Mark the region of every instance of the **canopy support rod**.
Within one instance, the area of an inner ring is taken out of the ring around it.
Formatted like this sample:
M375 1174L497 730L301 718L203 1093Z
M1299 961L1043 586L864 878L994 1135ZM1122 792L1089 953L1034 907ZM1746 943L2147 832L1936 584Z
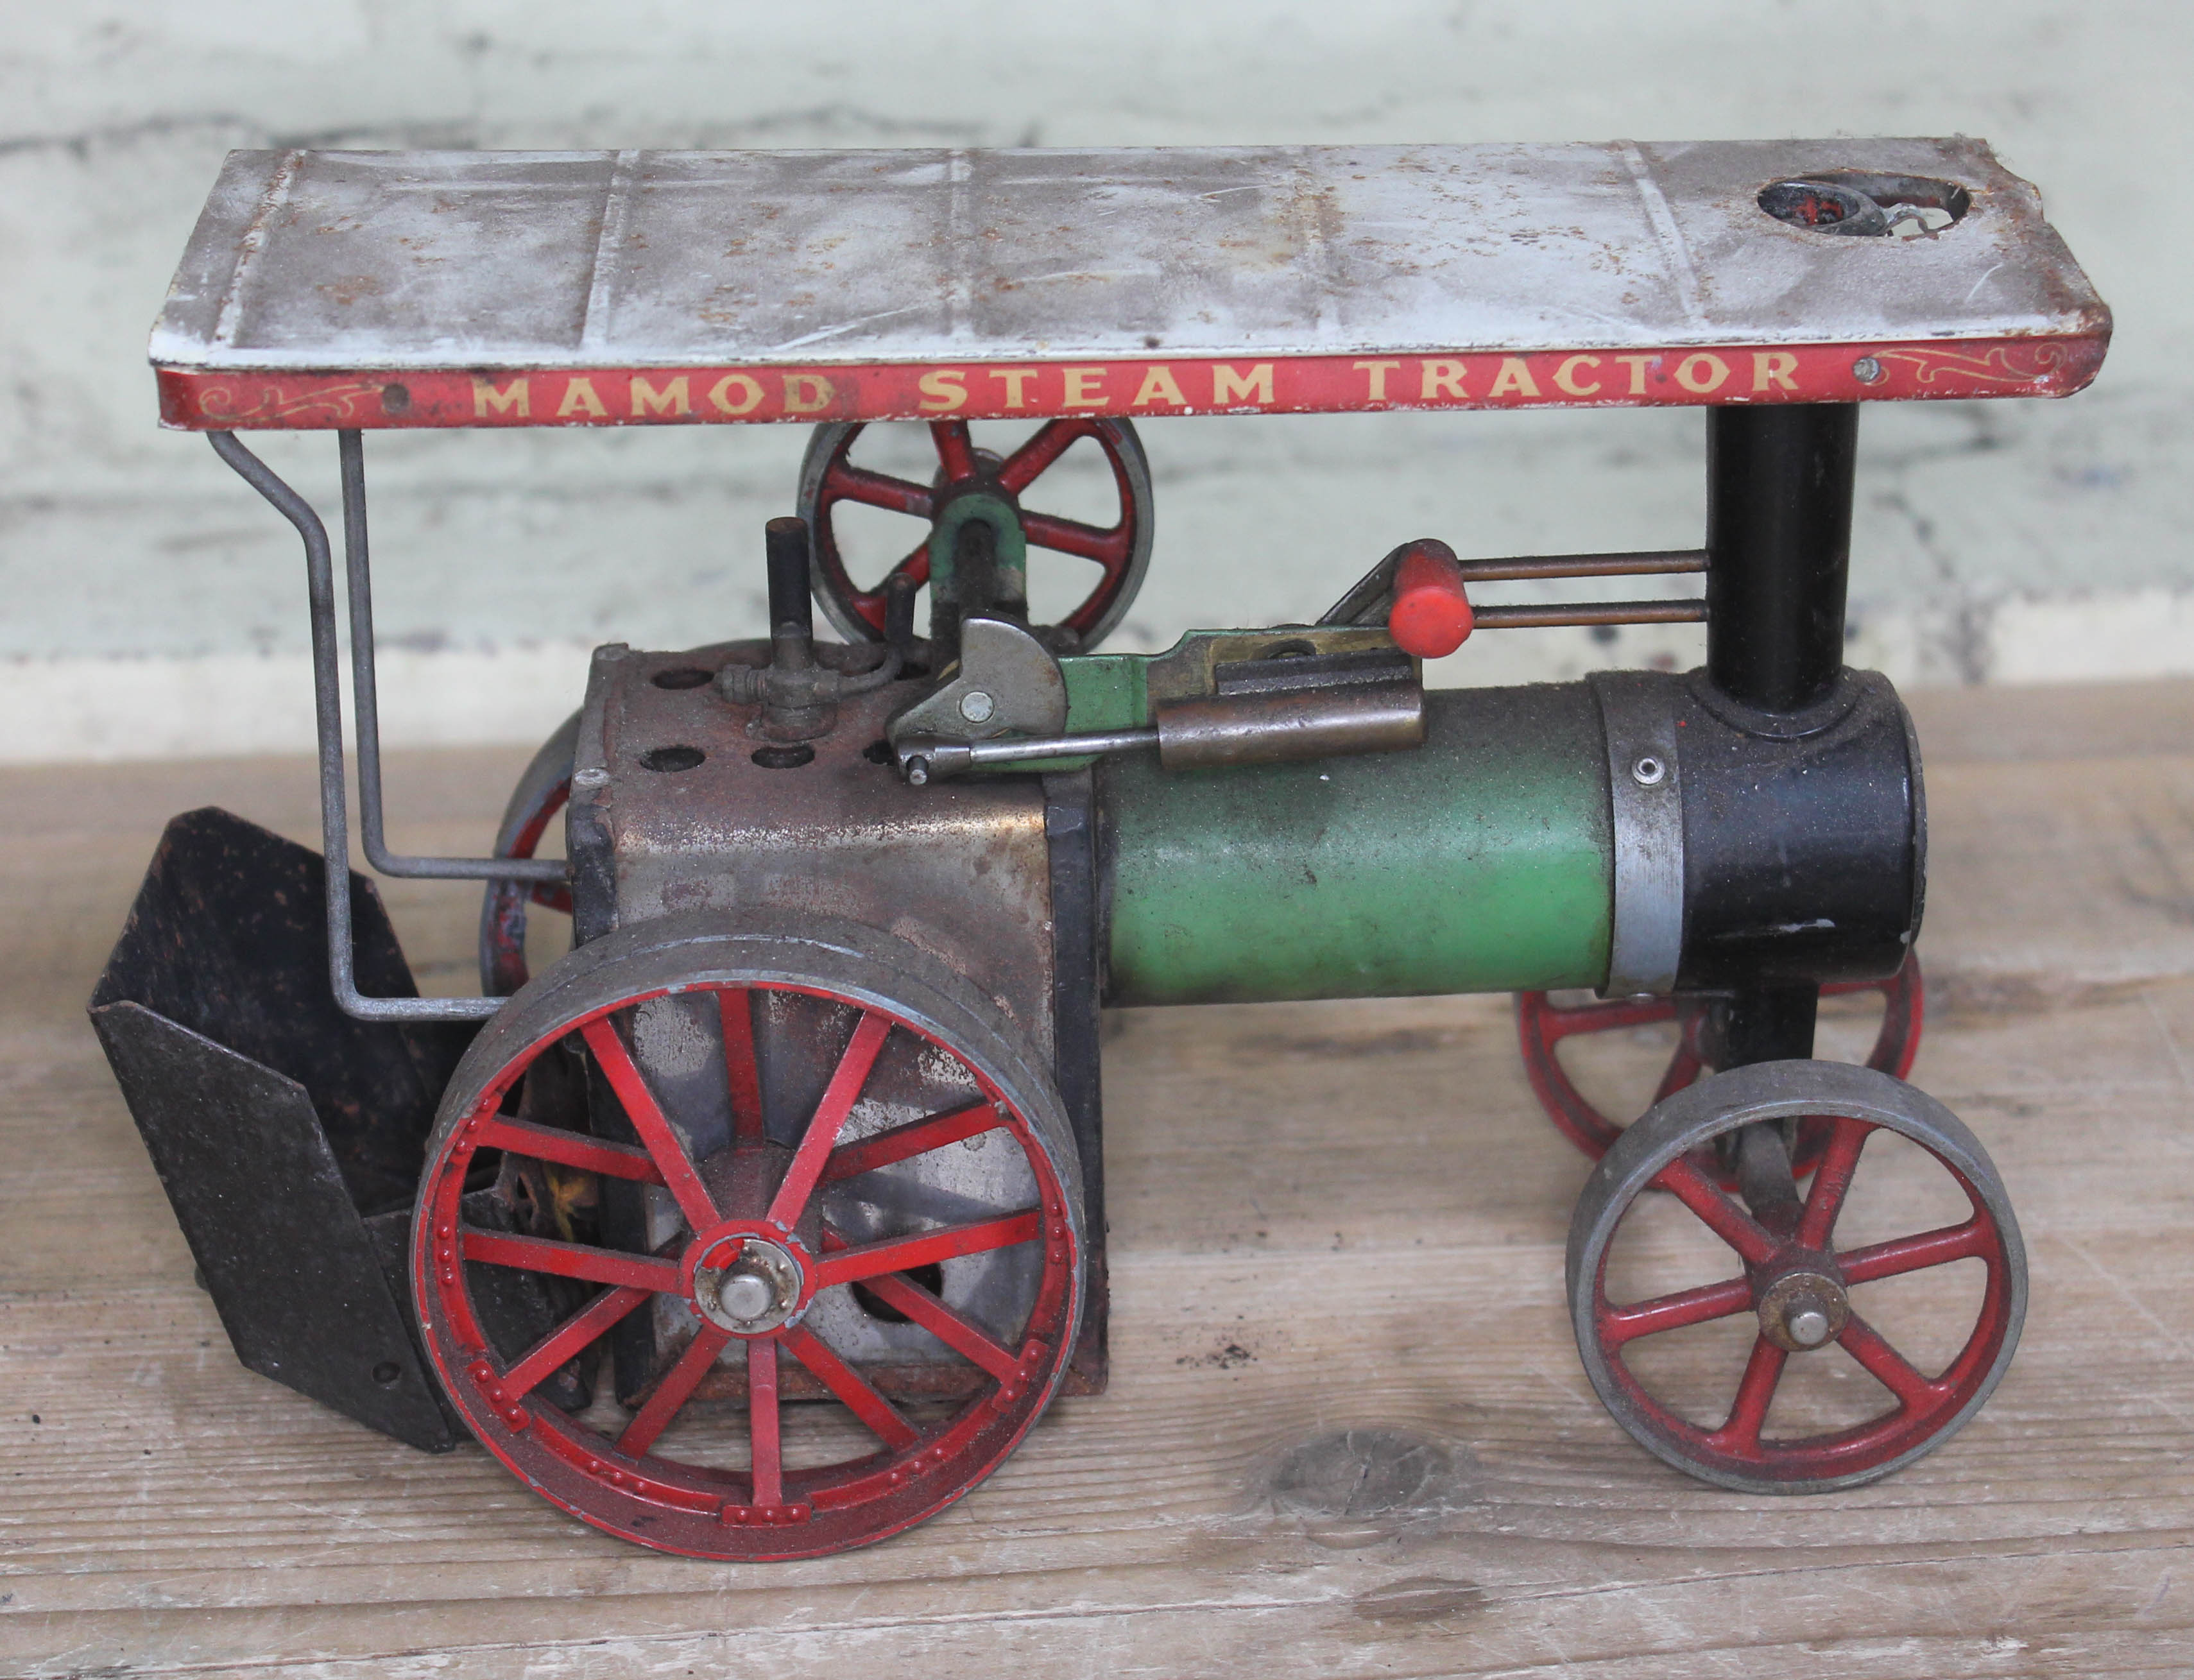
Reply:
M462 879L510 878L561 883L567 877L562 860L420 856L393 854L386 844L377 702L376 645L373 616L361 432L351 429L338 433L353 684L357 724L361 844L367 860L377 872L392 877Z
M337 1007L354 1018L371 1021L468 1021L485 1019L498 1012L504 1000L494 998L368 998L357 991L348 848L348 818L342 733L341 675L330 546L325 525L308 502L268 468L231 432L213 432L207 434L215 452L299 532L305 550L311 628L330 987Z

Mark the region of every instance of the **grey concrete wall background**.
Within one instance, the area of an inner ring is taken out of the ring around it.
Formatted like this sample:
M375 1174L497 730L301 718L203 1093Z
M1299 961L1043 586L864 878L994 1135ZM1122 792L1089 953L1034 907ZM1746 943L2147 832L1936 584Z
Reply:
M1868 411L1853 571L1854 657L1909 682L2020 681L2194 671L2194 561L2188 554L2194 212L2174 184L2194 137L2194 7L2158 0L1362 0L1348 7L1145 0L1076 8L872 0L825 5L475 0L91 0L0 10L0 758L66 758L294 748L307 741L302 582L294 538L193 439L157 430L145 332L221 158L232 147L1142 145L1971 132L2033 181L2117 316L2112 356L2092 390L2067 402L1928 405ZM531 738L574 704L588 644L686 645L760 629L760 524L790 506L804 432L786 427L370 438L389 733L397 742ZM1395 540L1427 533L1482 555L1695 543L1703 515L1696 413L1547 413L1157 421L1143 429L1156 474L1158 540L1150 584L1119 641L1155 647L1192 623L1282 620L1313 613ZM1468 682L1569 674L1588 665L1695 659L1696 630L1476 637L1442 677ZM332 442L273 438L267 457L332 509Z

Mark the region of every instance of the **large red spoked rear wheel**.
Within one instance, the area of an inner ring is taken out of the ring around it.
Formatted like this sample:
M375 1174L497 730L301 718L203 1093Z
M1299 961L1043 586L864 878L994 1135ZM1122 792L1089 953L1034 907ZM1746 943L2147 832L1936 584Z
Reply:
M1599 1159L1622 1134L1625 1125L1585 1097L1559 1058L1559 1046L1571 1037L1630 1031L1674 1022L1677 1042L1651 1097L1655 1104L1690 1086L1716 1065L1714 1000L1694 995L1618 998L1559 1005L1544 991L1516 993L1516 1020L1524 1065L1536 1095L1554 1125L1589 1159ZM1823 987L1824 998L1881 996L1882 1006L1881 1026L1864 1065L1898 1079L1908 1077L1919 1048L1924 1015L1924 985L1917 955L1913 955L1887 981L1841 983ZM1816 1169L1828 1135L1824 1126L1802 1120L1797 1126L1793 1169L1802 1177ZM1725 1170L1716 1169L1725 1188L1732 1184Z
M890 936L825 918L755 915L740 920L674 918L617 931L560 960L482 1030L446 1093L416 1210L411 1274L424 1338L444 1387L481 1443L552 1503L608 1532L668 1552L732 1561L817 1556L879 1540L937 1512L1002 1462L1050 1400L1071 1351L1083 1268L1078 1177L1066 1119L1038 1064L996 1007L933 960ZM575 1286L570 1315L531 1347L501 1347L485 1327L478 1297L513 1269ZM547 1378L616 1367L577 1413L550 1402ZM539 1184L531 1222L481 1201L487 1183Z
M1858 1485L1890 1473L1939 1445L1984 1404L2013 1356L2028 1289L2023 1244L2003 1185L1981 1144L1944 1107L1898 1079L1849 1064L1796 1061L1754 1065L1712 1076L1657 1105L1614 1142L1594 1171L1572 1218L1566 1272L1573 1324L1588 1376L1612 1415L1640 1442L1670 1464L1719 1486L1753 1493L1818 1492ZM1660 1338L1726 1320L1743 1326L1750 1347L1703 1389L1671 1365L1651 1377L1639 1369ZM1611 1253L1621 1232L1639 1217L1684 1228L1641 1233L1640 1247L1623 1251L1623 1269L1651 1274L1692 1234L1719 1280L1669 1290L1664 1274L1641 1293L1611 1286ZM1915 1315L1909 1294L1888 1303L1953 1353L1915 1363L1869 1316L1890 1280L1912 1280L1942 1298ZM1896 1180L1879 1194L1868 1216L1892 1234L1849 1246L1842 1237L1864 1154L1883 1154L1890 1134L1918 1146L1877 1165ZM1824 1116L1829 1136L1809 1189L1800 1198L1778 1122ZM1873 1382L1813 1384L1809 1396L1779 1413L1778 1396L1806 1361L1851 1362ZM1725 1138L1737 1142L1743 1192L1732 1197L1698 1167L1698 1155ZM1940 1269L1976 1262L1985 1276L1977 1292Z
M1079 650L1093 647L1119 623L1141 584L1152 542L1152 500L1147 462L1131 424L1123 420L1090 417L1046 421L1007 456L976 447L966 421L934 421L928 428L939 465L927 483L854 463L851 452L865 428L855 423L818 425L803 462L798 507L813 535L816 595L833 624L851 641L880 641L884 635L887 589L893 578L904 575L923 585L930 574L927 532L910 532L902 557L870 583L859 582L849 566L835 510L843 503L861 503L927 522L948 493L974 488L989 490L1016 509L1029 549L1072 557L1096 568L1078 585L1079 599L1055 621ZM1100 526L1031 509L1025 501L1041 494L1037 481L1085 438L1102 450L1117 494L1117 515L1109 526Z

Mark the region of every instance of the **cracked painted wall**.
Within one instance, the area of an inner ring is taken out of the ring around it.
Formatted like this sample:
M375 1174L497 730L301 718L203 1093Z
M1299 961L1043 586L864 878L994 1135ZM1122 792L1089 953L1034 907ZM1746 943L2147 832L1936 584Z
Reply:
M1853 657L1910 681L1967 683L2194 670L2194 563L2187 551L2194 307L2184 285L2194 212L2153 185L2194 124L2175 75L2194 49L2194 10L2153 3L2088 8L2029 0L1795 0L1640 8L1595 0L1301 8L1231 0L1039 11L1000 4L638 5L393 0L310 5L96 0L0 24L0 757L15 759L295 748L307 742L302 582L293 537L193 440L156 430L144 332L222 153L241 145L507 147L1132 144L1720 136L1807 133L1980 133L2032 180L2118 317L2113 355L2093 388L2070 402L1875 408L1866 417L1853 569ZM678 645L760 630L760 524L790 506L803 437L795 429L690 429L610 434L446 434L370 440L389 732L395 741L530 738L570 708L593 642ZM1397 539L1431 532L1474 555L1692 544L1703 515L1696 414L1543 413L1167 421L1148 425L1159 531L1151 581L1119 639L1157 646L1189 624L1312 615ZM1696 630L1481 636L1447 665L1446 681L1565 676L1591 665L1691 661ZM268 457L332 507L332 444L274 439ZM1822 41L1851 42L1864 73L1823 69Z

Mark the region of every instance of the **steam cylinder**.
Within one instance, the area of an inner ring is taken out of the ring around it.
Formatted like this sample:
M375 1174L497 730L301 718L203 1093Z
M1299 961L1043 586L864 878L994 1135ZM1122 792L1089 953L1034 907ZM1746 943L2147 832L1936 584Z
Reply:
M1138 1005L1605 987L1613 953L1652 946L1668 959L1651 989L1715 992L1759 981L1867 980L1894 973L1917 935L1924 885L1923 793L1910 720L1885 677L1847 670L1806 715L1762 719L1731 705L1698 675L1631 673L1600 695L1587 682L1429 693L1422 747L1306 762L1168 772L1148 754L1106 760L1098 771L1109 1004ZM1635 776L1674 807L1639 801L1627 778ZM1642 727L1659 745L1641 753L1633 734Z
M1169 773L1146 754L1106 761L1098 774L1110 882L1107 1004L1127 1005L1421 994L1598 986L1607 975L1613 888L1611 820L1603 732L1595 700L1583 683L1428 693L1426 741L1419 749L1296 762Z

